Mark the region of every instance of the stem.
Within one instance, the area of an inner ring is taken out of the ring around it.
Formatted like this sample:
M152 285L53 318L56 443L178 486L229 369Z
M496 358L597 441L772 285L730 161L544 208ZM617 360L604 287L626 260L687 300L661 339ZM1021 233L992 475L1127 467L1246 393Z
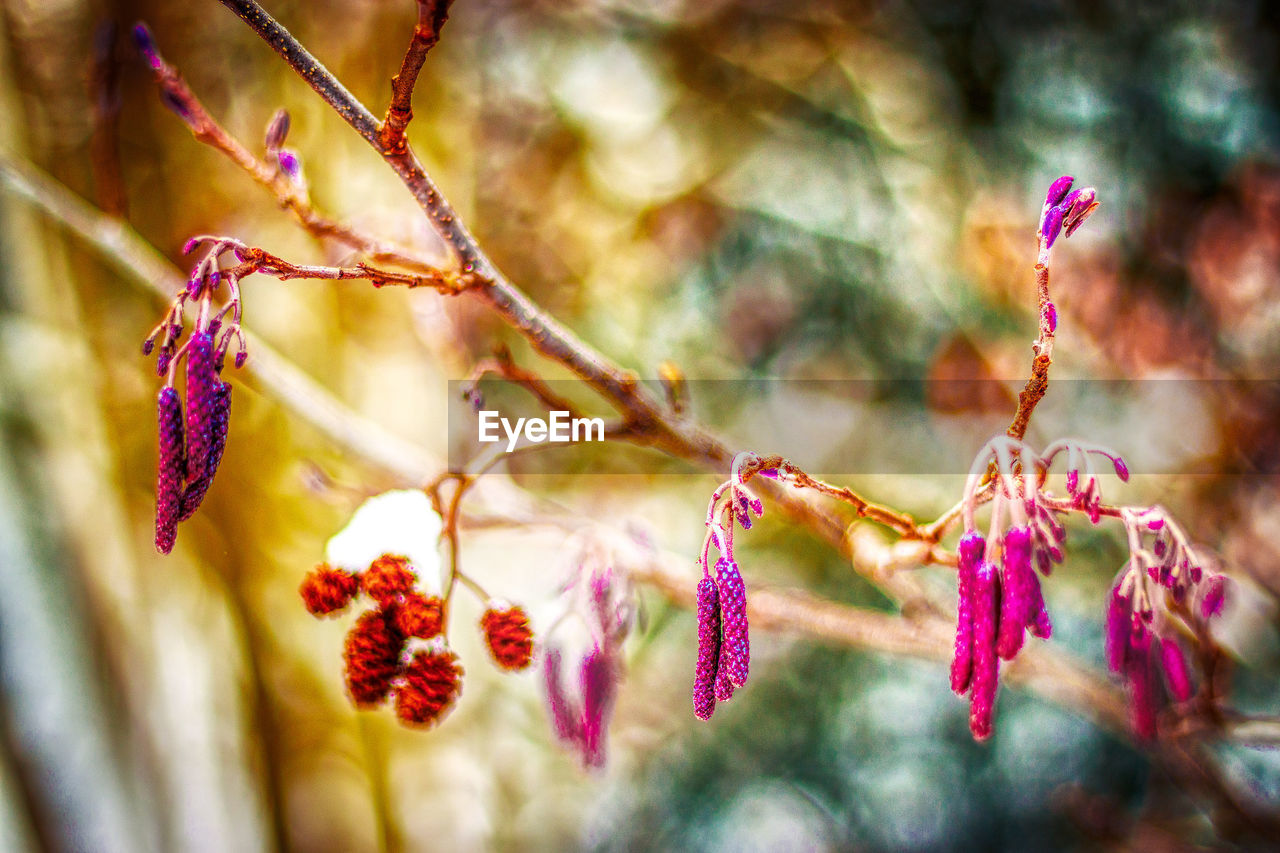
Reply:
M392 99L380 131L380 143L384 151L402 152L406 147L405 130L412 117L412 94L419 73L427 54L438 41L440 32L448 17L448 10L453 0L418 0L418 18L410 44L403 60L400 72L392 79Z

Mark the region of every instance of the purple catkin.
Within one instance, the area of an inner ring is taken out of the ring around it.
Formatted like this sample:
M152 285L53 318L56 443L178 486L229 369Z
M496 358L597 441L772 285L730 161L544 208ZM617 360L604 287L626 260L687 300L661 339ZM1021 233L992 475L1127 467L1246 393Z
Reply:
M1064 175L1057 179L1051 184L1046 197L1045 205L1049 207L1057 206L1065 197L1073 184L1074 178L1068 175Z
M1052 624L1047 609L1039 579L1032 571L1029 575L1029 582L1032 593L1032 610L1028 626L1031 633L1038 638L1048 640L1052 635Z
M170 552L175 542L185 468L183 421L180 399L175 389L169 385L160 390L158 398L158 446L155 545L160 553L166 554Z
M745 585L737 564L733 561L722 557L716 562L716 580L721 610L722 638L718 668L732 685L742 687L747 681L749 666L749 641Z
M1216 575L1206 580L1206 588L1201 601L1201 613L1205 620L1218 615L1222 612L1225 599L1225 578L1221 575Z
M1182 702L1187 701L1193 694L1193 690L1186 660L1182 649L1176 640L1169 638L1163 638L1160 642L1160 658L1170 692L1177 701Z
M616 696L618 676L616 665L610 656L597 645L582 661L580 672L580 682L583 699L582 724L582 737L583 759L586 766L599 767L605 764L605 734Z
M1130 645L1131 625L1131 616L1129 611L1128 600L1119 594L1119 588L1115 587L1110 593L1105 630L1105 651L1109 669L1116 674L1121 674L1124 670Z
M973 611L974 577L985 546L985 539L975 531L966 531L958 545L959 559L957 571L957 621L954 654L950 674L951 689L960 696L968 690L972 674L973 652Z
M720 611L717 585L710 577L705 576L699 581L697 592L698 650L693 689L693 700L695 715L704 721L712 716L716 705L715 686L720 646Z
M1157 697L1157 686L1154 680L1150 649L1151 637L1149 633L1144 632L1131 638L1131 650L1126 667L1126 675L1129 685L1131 722L1134 732L1140 737L1147 740L1153 739L1156 733Z
M560 740L568 743L582 744L582 728L580 716L572 704L565 691L561 674L561 656L558 649L548 649L543 658L543 673L553 729Z
M206 332L202 331L193 334L189 342L187 353L186 413L188 458L195 469L191 473L197 476L202 472L213 443L214 415L216 392L219 382L215 369L212 337Z
M1005 532L1000 580L1001 592L1001 606L997 648L999 656L1007 660L1013 659L1023 645L1025 628L1035 617L1033 594L1029 584L1036 582L1031 565L1030 530L1026 527L1014 527Z
M179 520L184 521L192 516L202 502L218 468L225 449L229 425L229 414L231 399L231 387L229 383L220 382L214 392L214 405L212 417L212 442L203 465L197 470L190 471L191 477L183 491Z
M977 568L974 579L973 612L973 667L971 687L970 729L976 740L983 740L991 735L992 718L998 686L998 673L999 661L996 648L1000 607L999 599L1000 593L997 568L994 564L984 561Z
M1045 215L1042 233L1046 243L1046 248L1052 248L1053 244L1058 236L1061 230L1063 218L1063 212L1061 208L1055 207L1049 210Z

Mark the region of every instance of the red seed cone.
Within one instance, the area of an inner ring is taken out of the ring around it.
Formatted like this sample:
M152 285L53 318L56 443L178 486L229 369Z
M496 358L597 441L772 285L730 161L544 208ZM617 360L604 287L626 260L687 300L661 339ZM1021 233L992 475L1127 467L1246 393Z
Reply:
M410 592L413 588L416 581L416 577L407 557L389 554L385 554L373 561L369 568L364 572L362 581L364 590L368 595L384 607L394 602L398 597Z
M515 606L503 610L489 609L481 617L481 625L485 635L485 639L494 659L501 668L511 671L523 670L531 663L533 646L533 635L529 625L527 616L521 607Z
M394 617L398 629L404 636L429 639L440 634L443 628L443 603L440 598L427 596L415 591L410 591L394 606Z
M457 656L447 649L418 651L404 669L402 681L396 691L395 702L396 714L404 724L430 727L446 715L460 694L463 669L458 663Z
M334 613L345 608L360 590L360 580L355 574L341 569L336 569L325 563L321 563L305 576L299 590L307 609L312 615L321 616Z
M391 691L392 682L399 670L399 658L404 645L404 638L382 610L370 610L361 615L347 636L344 650L347 688L357 707L370 707L381 703Z

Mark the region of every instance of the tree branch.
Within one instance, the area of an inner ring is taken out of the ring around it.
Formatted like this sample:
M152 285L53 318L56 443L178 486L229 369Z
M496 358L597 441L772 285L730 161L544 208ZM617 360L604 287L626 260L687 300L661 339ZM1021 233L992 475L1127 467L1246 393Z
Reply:
M448 10L454 0L418 0L418 18L412 39L404 57L400 71L392 80L392 99L380 130L380 141L383 151L402 153L406 144L405 130L412 117L412 94L419 73L427 54L438 41L440 32L448 17Z

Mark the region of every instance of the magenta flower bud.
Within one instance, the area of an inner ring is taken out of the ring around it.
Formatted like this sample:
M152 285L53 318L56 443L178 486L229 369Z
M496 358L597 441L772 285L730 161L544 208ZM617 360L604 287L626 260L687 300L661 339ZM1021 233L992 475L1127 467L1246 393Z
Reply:
M169 385L160 390L158 398L158 446L155 545L158 551L164 555L170 552L176 540L176 530L180 508L182 484L185 476L183 421L180 399L175 389Z
M1221 575L1216 575L1209 578L1206 583L1206 587L1201 600L1201 613L1205 620L1218 615L1222 612L1225 600L1225 578Z
M1182 649L1176 640L1169 638L1162 638L1160 645L1160 657L1170 692L1177 701L1184 702L1191 698L1194 692L1191 681L1186 660Z
M1201 580L1203 575L1203 571L1201 567L1197 565L1192 565L1188 571L1190 582L1198 584Z
M1147 529L1153 532L1160 531L1164 526L1164 519L1157 516L1147 521Z
M611 656L597 646L581 661L580 682L583 698L582 731L583 759L586 766L599 767L605 764L606 730L616 697L619 672Z
M188 346L186 392L187 453L193 469L192 474L199 475L203 470L213 442L214 415L216 391L219 381L216 375L212 337L206 332L196 332L192 336Z
M950 672L951 689L960 696L966 693L969 687L972 673L973 653L973 627L974 589L977 560L965 559L966 550L962 544L960 561L957 572L957 619L954 654ZM973 549L966 549L971 553Z
M182 495L180 521L184 521L192 516L203 500L218 468L225 449L229 425L229 414L231 398L231 387L229 383L221 382L215 388L211 421L212 440L206 458L202 464L193 458L188 459L189 481Z
M1058 313L1054 304L1050 302L1046 304L1045 313L1045 322L1050 334L1056 333L1058 322Z
M714 711L716 702L715 685L720 648L721 625L718 589L711 577L704 576L699 582L697 590L698 651L693 690L693 699L695 714L699 719L710 719Z
M1047 248L1052 248L1053 244L1061 231L1063 220L1063 212L1061 208L1053 207L1045 214L1042 232Z
M777 468L767 468L766 469L762 469L757 473L760 475L772 479L777 479L779 475Z
M970 729L976 740L983 740L991 735L992 719L998 687L998 673L999 661L996 650L1000 604L1000 592L997 569L994 564L983 561L975 572L973 592L973 666L971 684Z
M1025 626L1035 618L1033 594L1031 584L1036 582L1031 566L1031 554L1030 531L1028 527L1012 527L1004 535L1000 584L1001 588L1000 613L997 648L999 656L1007 660L1013 659L1023 645Z
M1116 456L1113 460L1113 464L1117 477L1123 482L1128 482L1130 478L1130 472L1122 457Z
M157 71L161 69L163 64L153 37L148 27L143 22L138 22L133 29L134 44L143 58L152 69Z
M1050 555L1045 548L1040 548L1035 551L1035 556L1037 567L1042 575L1048 577L1052 572L1053 565Z
M543 665L544 684L546 689L553 729L560 740L569 743L580 744L582 739L581 720L564 688L561 672L561 656L558 649L548 649L544 656Z
M147 338L142 345L142 354L145 356L149 356L153 351L155 344L155 338Z
M1057 179L1050 185L1045 202L1045 206L1050 207L1055 207L1064 199L1073 184L1074 178L1068 175L1064 175Z
M1160 538L1153 541L1153 552L1156 557L1161 558L1166 555L1168 548L1167 542L1164 539Z
M747 681L749 666L749 639L746 606L746 595L745 584L736 563L723 557L716 562L716 581L721 609L722 639L718 669L733 686L743 686Z

